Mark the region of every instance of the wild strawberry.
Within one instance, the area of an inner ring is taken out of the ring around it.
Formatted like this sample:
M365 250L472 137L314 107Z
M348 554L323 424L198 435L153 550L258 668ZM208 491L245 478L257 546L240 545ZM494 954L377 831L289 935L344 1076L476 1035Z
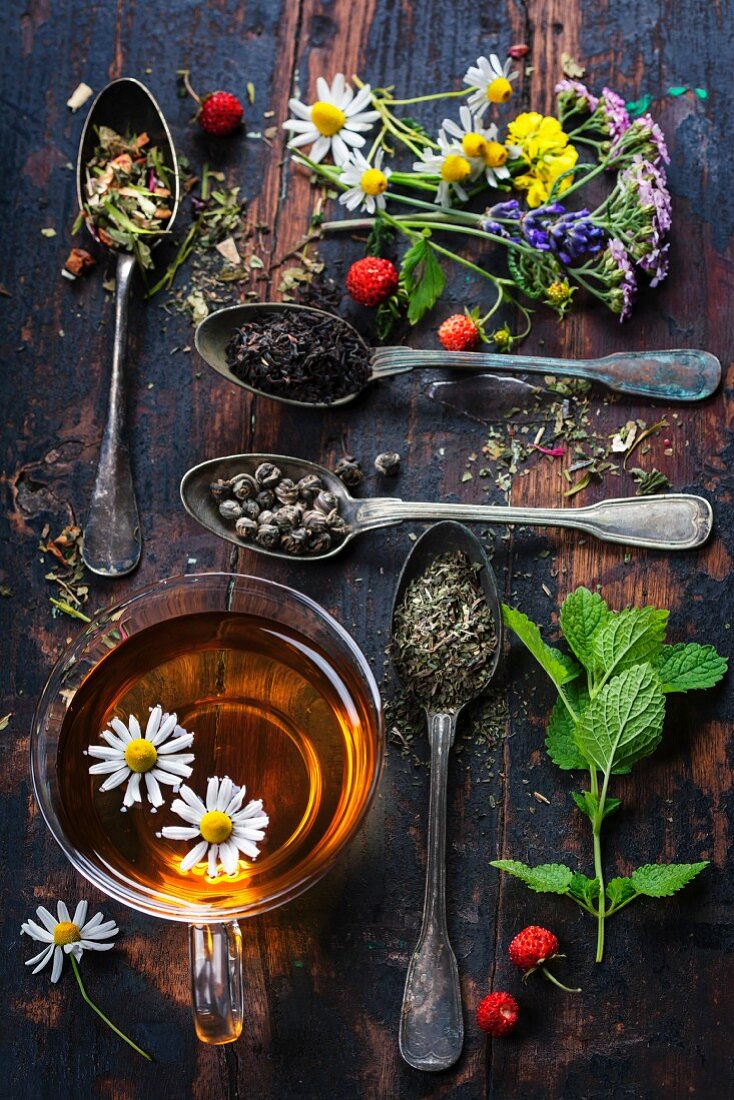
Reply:
M493 992L484 998L477 1007L476 1014L477 1025L482 1030L494 1037L500 1037L508 1034L513 1030L517 1023L519 1015L519 1004L508 992Z
M515 936L509 947L509 956L514 965L525 972L524 977L526 978L537 969L551 982L568 992L580 992L580 989L571 989L556 979L544 964L558 957L564 957L558 952L559 942L555 934L548 930L539 926L528 926Z
M367 256L352 264L347 274L346 287L353 299L364 306L377 306L384 302L398 290L398 272L394 264L389 260L374 256Z
M474 318L466 314L457 314L451 316L441 324L438 330L439 341L447 351L473 351L477 349L481 339L481 328Z
M235 132L241 124L244 112L241 104L237 97L230 93L222 91L217 91L203 98L198 116L198 121L205 132L211 135L221 137L229 136Z

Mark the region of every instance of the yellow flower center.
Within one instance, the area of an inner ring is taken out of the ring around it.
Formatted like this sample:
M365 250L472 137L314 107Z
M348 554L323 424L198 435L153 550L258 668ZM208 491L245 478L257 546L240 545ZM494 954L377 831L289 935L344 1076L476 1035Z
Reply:
M321 135L330 137L337 133L344 125L347 117L341 109L330 103L323 101L317 101L311 108L310 112L312 121Z
M444 160L441 169L441 176L444 181L451 183L464 181L471 174L471 167L469 163L463 156L456 154L449 154Z
M57 924L54 930L54 944L58 946L63 946L78 942L82 939L78 926L72 922L62 921Z
M199 825L200 834L208 843L219 844L227 840L232 832L233 826L231 818L226 814L215 809L204 814Z
M147 772L156 764L158 755L155 746L145 738L138 738L128 743L125 750L125 762L129 769L137 774Z
M486 90L486 96L489 102L497 104L506 102L512 96L512 88L509 81L506 77L502 76L496 78L489 83Z
M562 304L570 298L571 294L571 288L566 281L556 281L549 285L546 292L548 300L554 304Z
M493 168L499 167L504 165L508 158L508 151L505 146L495 141L488 142L486 154L484 159L487 166Z
M487 141L482 135L475 132L469 132L464 135L461 143L463 152L470 158L480 158L486 161L488 145Z
M388 188L388 180L384 173L378 169L374 168L370 168L361 175L360 186L363 192L367 195L376 196L381 194Z

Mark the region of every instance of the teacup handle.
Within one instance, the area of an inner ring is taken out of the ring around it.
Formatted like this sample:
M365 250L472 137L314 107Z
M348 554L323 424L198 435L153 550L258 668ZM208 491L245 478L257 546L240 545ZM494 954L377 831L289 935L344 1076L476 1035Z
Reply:
M192 997L195 1027L199 1039L207 1044L219 1045L234 1041L241 1035L243 1025L242 935L238 922L234 921L226 924L189 925L189 945Z

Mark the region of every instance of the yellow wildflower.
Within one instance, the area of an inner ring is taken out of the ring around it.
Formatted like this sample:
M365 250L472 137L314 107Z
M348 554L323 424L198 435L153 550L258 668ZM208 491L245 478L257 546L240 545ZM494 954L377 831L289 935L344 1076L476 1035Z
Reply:
M525 171L514 177L513 183L516 188L527 192L527 202L530 207L537 207L547 201L551 188L558 177L576 165L578 154L576 148L569 143L567 134L563 130L558 119L551 116L543 116L536 112L526 112L517 116L508 126L507 145L514 148L516 156L518 151L527 164ZM562 194L573 182L573 176L569 175L559 185L558 194Z

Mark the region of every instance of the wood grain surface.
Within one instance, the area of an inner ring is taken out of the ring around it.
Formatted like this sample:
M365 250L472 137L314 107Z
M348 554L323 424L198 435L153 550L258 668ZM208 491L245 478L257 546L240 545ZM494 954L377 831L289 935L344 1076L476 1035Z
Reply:
M571 780L551 766L541 747L552 693L532 665L513 646L507 662L509 734L494 755L464 731L450 777L448 868L450 926L462 977L467 1033L464 1055L453 1071L430 1077L407 1068L397 1053L397 1024L406 967L420 925L428 770L390 748L378 798L363 832L328 878L300 901L245 925L246 1030L238 1043L218 1050L197 1043L190 1016L185 932L105 901L75 875L44 826L33 800L26 758L33 707L49 670L79 624L50 614L40 531L83 517L92 486L105 409L113 306L101 287L104 265L74 286L60 277L75 210L72 162L86 111L71 115L64 103L80 79L99 89L114 75L140 76L160 100L181 153L221 168L250 200L249 221L271 226L260 253L272 264L288 253L306 229L313 192L285 156L282 136L215 143L189 125L190 106L177 97L175 71L187 66L197 87L256 88L248 131L282 123L293 88L312 95L317 76L341 70L414 93L455 86L478 54L526 41L531 71L514 102L550 110L563 52L586 63L595 88L607 82L631 99L649 92L671 148L675 219L671 279L643 301L628 327L592 308L560 324L541 310L524 351L585 357L628 347L706 347L722 358L727 384L715 398L693 409L592 401L594 422L610 433L628 418L668 416L674 454L665 457L658 439L652 456L679 489L701 491L715 503L716 534L704 552L676 557L604 547L574 535L520 531L496 540L495 560L504 596L547 622L568 588L600 584L613 607L644 600L671 608L672 639L700 638L731 654L732 457L733 255L734 204L730 203L734 10L728 0L503 0L495 5L443 0L119 0L115 3L28 0L3 8L2 273L2 483L0 583L13 593L0 601L2 707L13 716L0 737L0 930L3 1019L0 1057L6 1094L16 1100L166 1098L173 1100L458 1098L715 1098L732 1095L732 789L731 694L728 687L671 706L664 747L618 786L627 808L608 828L607 852L619 852L619 872L655 859L712 860L698 883L667 903L642 902L609 924L606 962L594 966L591 920L562 899L537 898L487 866L497 856L588 863L587 833L570 807ZM187 323L136 297L131 313L129 421L145 541L138 573L119 582L91 581L90 608L102 607L157 579L182 572L238 568L285 581L317 599L350 629L381 676L393 585L409 544L407 528L366 535L334 563L268 563L215 540L186 517L178 501L178 479L196 461L240 451L275 451L331 462L347 449L369 466L377 452L396 449L405 457L395 490L406 499L501 500L486 480L461 481L467 457L486 441L483 427L422 395L428 372L377 385L354 407L301 417L225 384L182 348L193 340ZM87 895L121 924L119 950L83 962L89 993L157 1059L143 1064L83 1006L69 971L55 988L22 965L31 952L18 928L36 904ZM573 998L536 979L523 989L505 954L511 935L531 921L555 928L569 957L558 971L584 986ZM525 1022L512 1039L488 1044L473 1024L473 1007L491 987L509 989L522 999ZM560 480L550 464L539 460L513 490L512 503L561 504ZM344 238L323 244L321 256L338 285L363 246ZM463 274L455 278L440 315L483 300L486 289ZM630 479L611 480L584 493L583 501L633 491ZM435 314L409 339L435 347ZM671 84L707 88L708 98L665 95ZM264 297L279 284L279 271L255 284ZM360 310L344 303L346 314L366 326ZM364 491L386 492L371 476Z

